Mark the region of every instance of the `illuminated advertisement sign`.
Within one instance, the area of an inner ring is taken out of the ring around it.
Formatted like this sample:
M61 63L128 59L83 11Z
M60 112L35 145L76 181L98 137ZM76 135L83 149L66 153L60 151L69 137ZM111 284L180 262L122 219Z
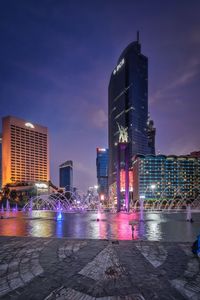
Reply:
M121 170L120 173L120 191L123 192L125 191L125 170ZM129 191L133 191L133 172L131 171L129 171Z

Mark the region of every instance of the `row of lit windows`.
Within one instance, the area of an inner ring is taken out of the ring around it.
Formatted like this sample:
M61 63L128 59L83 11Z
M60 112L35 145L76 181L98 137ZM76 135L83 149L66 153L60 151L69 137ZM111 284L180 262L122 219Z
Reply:
M15 149L11 149L11 155L19 154L18 155L21 153L29 155L27 154L33 154L31 155L35 154L39 155L37 154L47 154L47 151L44 149L20 149L21 148L14 150Z
M15 142L17 143L11 142L11 149L29 149L27 150L37 148L47 149L47 144L45 143L36 143L38 142L33 143L29 143L29 142L25 144L26 143L21 143L21 145L19 141Z
M32 172L39 173L47 173L47 169L42 168L35 170L37 169L28 169L24 170L26 169L20 169L18 168L14 170L12 168L11 173L28 173Z
M22 142L26 143L33 142L47 143L47 136L46 138L42 137L35 137L23 136L25 137L21 136L11 136L11 142L19 142L23 143Z
M146 158L140 158L139 161L142 164L156 163L163 164L163 163L170 164L177 164L181 163L179 164L190 163L195 163L199 162L200 158L193 158L177 159L167 159L163 158L157 159L151 158L147 160L144 159Z
M197 163L192 163L188 162L186 163L171 164L163 163L161 164L157 163L153 163L139 164L139 166L145 168L145 167L148 168L150 167L155 168L167 168L171 169L178 168L198 168L199 166L199 164Z
M31 176L27 177L26 177L17 176L12 178L13 180L14 181L26 181L31 180L31 179L35 181L35 180L38 181L47 181L47 177L35 177Z
M36 157L30 156L20 156L22 157L17 156L16 157L12 157L11 160L13 162L19 162L23 163L30 162L28 163L33 162L31 163L37 162L35 163L41 162L45 162L46 164L47 160L47 157L45 156L36 156L38 157L34 156Z
M24 132L28 132L32 134L36 134L43 135L45 136L46 134L39 132L30 130L30 129L20 127L16 125L13 125L12 123L11 127L11 131Z
M12 170L23 170L27 169L27 170L31 169L38 170L47 170L47 166L44 164L36 164L38 165L34 164L36 165L30 164L25 166L24 164L23 166L20 164L12 164L11 169Z
M13 155L11 159L14 160L24 160L25 158L29 160L31 159L32 160L36 160L40 159L41 160L45 160L47 159L47 155L43 153L44 154L37 155L27 154L23 154L19 155L21 154L15 156Z
M11 145L16 145L14 144L21 146L21 147L29 145L38 145L45 146L47 145L47 141L45 140L28 140L18 139L14 140L16 139L11 139Z
M12 165L11 170L11 171L20 170L22 171L27 170L31 170L40 171L40 170L45 172L46 170L47 172L47 167L45 166L30 166L32 167L25 166L27 167L23 166L24 167L20 166L22 167L18 166L20 167L15 166L14 168Z
M11 152L11 156L13 157L17 156L18 157L22 156L24 157L26 156L31 157L29 156L34 157L40 157L47 156L47 153L45 152L36 152L38 153L34 152L36 153L32 152L14 152L16 153Z

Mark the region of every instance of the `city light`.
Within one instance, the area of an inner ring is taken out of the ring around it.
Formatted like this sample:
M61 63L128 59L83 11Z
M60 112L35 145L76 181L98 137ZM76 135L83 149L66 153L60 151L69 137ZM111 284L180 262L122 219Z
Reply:
M57 220L62 220L62 213L60 211L57 216Z
M156 187L155 183L154 185L153 183L151 186L151 189L155 189Z
M114 76L124 64L125 62L125 60L124 57L113 71Z
M100 196L100 200L103 201L105 200L105 197L102 193Z
M35 183L35 186L38 188L48 188L48 185L44 183Z
M97 148L99 152L105 152L107 150L104 148Z
M28 122L26 124L25 122L25 126L33 129L34 128L35 128L33 124Z

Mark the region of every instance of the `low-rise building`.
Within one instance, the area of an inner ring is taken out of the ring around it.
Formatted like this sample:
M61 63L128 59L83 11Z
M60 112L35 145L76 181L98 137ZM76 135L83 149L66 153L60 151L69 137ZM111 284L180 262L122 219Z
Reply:
M154 200L162 198L165 199L173 199L177 197L192 199L196 198L199 192L200 180L200 158L190 155L181 156L169 155L168 156L164 155L136 155L133 160L133 200L136 201L141 197L147 199L152 199Z

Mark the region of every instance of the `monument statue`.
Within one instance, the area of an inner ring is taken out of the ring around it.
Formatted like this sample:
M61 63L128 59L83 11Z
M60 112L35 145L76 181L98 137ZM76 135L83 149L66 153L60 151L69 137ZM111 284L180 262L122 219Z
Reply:
M119 142L123 143L127 143L128 141L128 127L126 127L126 128L121 125L120 127L119 123L117 123L119 131Z

